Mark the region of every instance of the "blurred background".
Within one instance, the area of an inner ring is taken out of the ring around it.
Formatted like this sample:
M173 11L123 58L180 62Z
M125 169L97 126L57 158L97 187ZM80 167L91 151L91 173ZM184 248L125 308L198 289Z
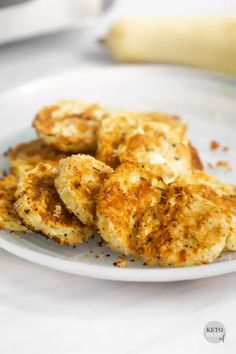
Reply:
M0 0L0 92L28 81L56 74L76 67L100 65L118 65L108 54L104 47L98 40L103 37L114 22L123 17L142 16L212 16L222 17L229 16L236 16L236 0L128 0L10 0Z

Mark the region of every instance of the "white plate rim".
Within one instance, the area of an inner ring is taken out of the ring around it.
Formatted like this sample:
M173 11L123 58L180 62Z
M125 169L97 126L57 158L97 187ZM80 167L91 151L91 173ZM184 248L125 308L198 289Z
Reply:
M20 246L14 244L10 244L6 239L0 237L0 247L8 252L26 260L44 266L67 273L91 277L101 279L120 281L147 282L170 282L206 278L231 273L236 271L236 260L227 261L227 262L188 267L170 268L145 268L141 269L131 268L122 268L103 265L99 266L95 264L78 263L44 254L33 250L28 249L27 252ZM99 267L102 267L102 272L99 271ZM190 268L192 272L189 272Z
M24 92L25 91L29 91L39 86L46 84L50 81L52 83L60 79L67 78L74 75L88 71L93 71L95 72L116 70L125 71L128 69L132 71L141 70L145 71L148 70L154 70L161 73L173 71L173 75L178 75L182 74L184 76L189 75L207 80L213 80L220 81L224 83L228 86L236 87L236 77L222 73L213 71L185 66L169 64L127 64L120 64L114 63L104 66L89 65L81 68L74 68L67 70L63 70L58 74L48 75L44 77L32 80L29 80L24 83L16 85L12 88L6 90L0 91L0 97L1 99L14 93L19 90Z

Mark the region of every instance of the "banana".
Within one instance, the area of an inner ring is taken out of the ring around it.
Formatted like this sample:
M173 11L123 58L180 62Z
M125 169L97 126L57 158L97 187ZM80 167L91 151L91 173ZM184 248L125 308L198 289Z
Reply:
M196 67L221 72L232 75L236 75L236 17L152 17L150 18L129 18L121 20L113 25L104 41L106 47L114 59L123 62L154 62L178 64Z

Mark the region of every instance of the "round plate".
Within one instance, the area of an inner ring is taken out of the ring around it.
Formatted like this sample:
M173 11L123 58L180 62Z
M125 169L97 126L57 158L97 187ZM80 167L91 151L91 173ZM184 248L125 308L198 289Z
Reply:
M5 93L0 96L1 125L0 136L0 152L4 152L16 143L30 139L35 136L33 130L30 126L35 113L38 109L59 99L76 98L91 102L96 101L110 109L149 110L157 110L180 115L189 127L189 136L200 152L208 172L217 175L224 182L234 182L236 178L235 171L236 141L235 137L236 119L236 85L235 81L225 77L195 70L164 66L116 66L105 68L89 68L70 72L31 83ZM119 255L112 252L104 246L96 238L92 239L86 244L74 249L66 246L61 246L36 234L31 235L17 236L5 231L0 231L0 247L20 257L45 266L66 272L105 279L132 281L175 281L208 277L236 271L236 253L225 253L212 264L192 267L170 268L161 269L157 267L148 268L140 262L129 259L125 268L116 267L113 263L118 259ZM221 168L212 167L219 159L230 163L232 170ZM218 140L223 145L218 150L212 151L209 146L211 140ZM3 156L0 164L6 168L6 163ZM229 152L223 151L224 146L229 147Z

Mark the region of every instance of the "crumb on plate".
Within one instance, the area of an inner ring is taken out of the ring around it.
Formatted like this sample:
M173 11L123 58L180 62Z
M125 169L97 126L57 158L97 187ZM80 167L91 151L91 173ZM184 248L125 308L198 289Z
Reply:
M215 150L219 148L220 147L220 143L218 141L214 140L213 139L210 143L210 146L211 150Z
M127 258L124 256L120 256L117 261L113 263L114 266L121 267L126 267L127 265Z
M229 162L221 160L220 160L216 162L216 167L221 167L227 170L232 170L231 166L230 166Z
M99 259L104 257L105 255L103 252L98 254L93 258L95 259Z

